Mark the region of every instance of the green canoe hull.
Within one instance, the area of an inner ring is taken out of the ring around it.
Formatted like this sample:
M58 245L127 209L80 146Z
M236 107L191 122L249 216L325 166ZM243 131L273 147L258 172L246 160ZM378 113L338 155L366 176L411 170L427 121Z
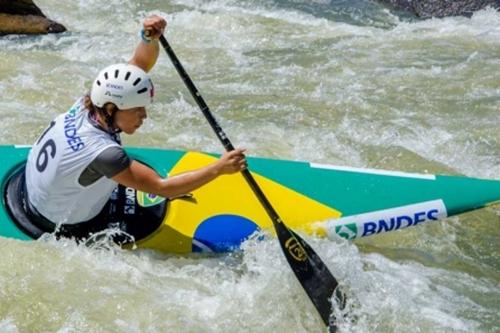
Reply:
M248 157L249 168L266 195L286 224L298 231L331 237L335 235L350 239L394 231L484 207L500 201L500 181L453 176L421 174L350 168L302 162ZM183 253L197 251L226 251L236 248L255 231L263 229L272 229L272 224L263 208L240 174L223 176L193 192L191 197L166 201L166 213L158 227L147 236L136 240L136 246L168 252ZM197 152L127 147L130 156L152 167L162 176L177 174L211 163L218 155ZM1 161L0 166L0 176L3 194L9 177L25 163L30 148L26 146L0 146ZM16 224L6 208L4 199L0 208L0 236L24 240L32 239L24 229ZM153 206L166 200L138 192L133 204L144 207ZM150 221L138 221L145 224Z

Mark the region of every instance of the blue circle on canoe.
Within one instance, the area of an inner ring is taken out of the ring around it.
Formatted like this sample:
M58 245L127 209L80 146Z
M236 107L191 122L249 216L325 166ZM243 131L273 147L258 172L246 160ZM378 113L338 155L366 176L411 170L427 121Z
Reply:
M227 252L239 248L242 242L259 229L258 225L252 221L244 217L237 215L225 214L210 217L199 224L193 236L192 252Z

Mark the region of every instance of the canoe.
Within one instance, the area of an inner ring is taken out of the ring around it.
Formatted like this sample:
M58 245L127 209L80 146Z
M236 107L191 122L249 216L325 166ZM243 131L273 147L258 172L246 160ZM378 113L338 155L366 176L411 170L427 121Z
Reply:
M500 180L493 180L454 176L410 173L345 167L305 162L248 157L249 169L286 225L298 232L323 236L352 239L396 231L495 204L500 202ZM133 222L134 227L130 228L136 247L175 253L202 252L224 252L237 249L243 241L259 230L273 230L269 217L241 175L241 174L222 176L188 195L170 200L120 186L110 199L109 205ZM0 149L0 175L3 198L0 210L0 236L28 241L40 236L40 232L33 231L27 223L17 221L16 211L8 205L16 205L16 189L13 183L14 175L22 173L30 146L2 145ZM216 159L220 155L200 152L130 147L125 147L129 155L153 168L162 176L173 175L206 165Z

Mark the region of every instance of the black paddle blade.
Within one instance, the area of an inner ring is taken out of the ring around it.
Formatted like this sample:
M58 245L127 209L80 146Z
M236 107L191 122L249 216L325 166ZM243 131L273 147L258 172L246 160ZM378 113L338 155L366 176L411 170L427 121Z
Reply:
M302 238L286 227L269 201L249 171L245 169L242 174L270 217L277 232L279 241L286 258L292 269L321 316L326 326L329 326L329 319L331 311L331 305L330 300L338 284L336 280L326 266L315 252ZM189 91L212 128L227 151L233 150L234 148L231 142L217 122L204 100L163 35L160 35L160 42ZM341 307L343 307L345 297L340 297L338 290L336 296L341 302ZM330 331L336 331L335 322L330 327Z
M332 312L332 308L331 299L338 285L337 281L323 262L313 249L297 234L283 224L278 222L275 225L279 240L286 258L296 276L309 297L315 306L326 326L329 326L329 319ZM345 303L345 298L343 294L337 293L336 295L340 302L341 309ZM335 326L329 328L335 330Z

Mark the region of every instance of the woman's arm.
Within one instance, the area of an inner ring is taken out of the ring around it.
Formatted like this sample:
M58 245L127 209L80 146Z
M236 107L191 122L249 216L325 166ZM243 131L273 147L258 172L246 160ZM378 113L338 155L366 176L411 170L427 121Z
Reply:
M158 195L163 197L170 198L188 193L206 184L221 175L225 174L229 174L241 171L246 168L246 162L243 149L237 149L230 152L226 152L219 160L205 167L177 175L167 178L160 177L154 170L139 162L133 160L130 166L112 178L115 181L125 186L134 188L141 191Z
M148 72L152 69L156 62L159 54L159 44L158 39L163 33L166 26L166 20L156 15L152 15L145 19L143 26L144 31L148 31L151 41L149 43L142 40L138 44L132 57L128 63L138 66L146 72Z

